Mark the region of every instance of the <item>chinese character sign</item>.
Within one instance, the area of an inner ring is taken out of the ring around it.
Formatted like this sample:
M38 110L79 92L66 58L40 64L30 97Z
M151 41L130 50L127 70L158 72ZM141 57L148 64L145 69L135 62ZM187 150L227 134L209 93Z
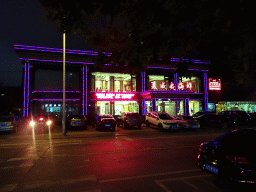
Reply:
M221 90L221 80L219 79L215 79L209 78L209 90Z
M157 84L157 83L158 82L154 81L149 82L151 83L151 90L167 90L168 87L170 89L168 90L173 90L173 91L177 90L175 88L175 84L172 82L170 82L169 87L165 84L167 83L163 81ZM186 90L187 91L192 91L193 87L193 83L190 81L186 82L179 82L178 85L178 90L182 91Z

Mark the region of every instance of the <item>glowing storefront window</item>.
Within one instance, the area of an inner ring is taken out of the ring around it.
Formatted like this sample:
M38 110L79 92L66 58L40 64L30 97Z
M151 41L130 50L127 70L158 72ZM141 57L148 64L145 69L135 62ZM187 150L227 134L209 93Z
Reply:
M166 85L163 83L165 83L164 80L164 76L162 75L149 75L150 89L151 90L166 90ZM161 87L163 88L160 88Z
M179 81L181 81L178 84L178 88L179 90L188 91L196 93L200 93L199 87L200 83L200 79L197 77L193 77L189 78L185 77L182 76Z
M93 91L102 92L110 91L113 92L129 92L136 91L136 77L137 76L133 75L133 80L131 74L113 73L109 73L95 72L91 75L95 77L95 80L92 81L93 85L92 84Z

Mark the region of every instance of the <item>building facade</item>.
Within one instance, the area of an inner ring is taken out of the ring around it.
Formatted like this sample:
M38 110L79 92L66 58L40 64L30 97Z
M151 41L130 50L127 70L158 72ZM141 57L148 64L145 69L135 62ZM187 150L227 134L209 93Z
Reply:
M173 116L180 115L191 115L201 110L207 110L208 106L208 75L210 62L205 62L198 60L193 60L173 58L166 63L160 61L155 63L150 66L145 66L138 71L135 66L131 66L103 63L98 63L99 57L111 60L111 53L76 50L66 50L66 114L83 114L93 118L98 114L109 114L118 115L124 112L139 112L142 116L151 111L161 111L169 113ZM14 45L15 50L19 56L24 69L23 76L23 117L28 117L34 114L49 114L61 117L62 113L63 93L63 67L62 59L63 49L20 45ZM178 63L183 63L187 65L186 73L182 74L177 69Z

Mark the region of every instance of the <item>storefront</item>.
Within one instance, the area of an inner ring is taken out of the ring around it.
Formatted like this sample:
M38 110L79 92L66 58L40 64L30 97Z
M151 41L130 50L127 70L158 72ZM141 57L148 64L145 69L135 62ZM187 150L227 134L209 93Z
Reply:
M139 112L139 96L136 92L136 75L127 74L121 73L112 73L96 72L92 72L91 84L92 92L91 90L92 102L92 112L96 115L101 114L105 114L120 115L124 112Z
M180 115L192 115L195 113L204 109L204 104L207 99L207 87L202 84L206 82L207 75L197 74L197 76L185 77L184 76L178 77L178 73L170 73L167 75L161 75L149 74L147 77L145 73L141 76L147 78L147 85L145 85L145 91L140 95L143 99L142 108L143 106L143 113L144 115L152 111L164 112L168 113L173 116Z
M218 113L222 111L229 110L238 110L245 111L249 113L255 113L256 111L256 102L254 101L219 101L216 105L216 113Z

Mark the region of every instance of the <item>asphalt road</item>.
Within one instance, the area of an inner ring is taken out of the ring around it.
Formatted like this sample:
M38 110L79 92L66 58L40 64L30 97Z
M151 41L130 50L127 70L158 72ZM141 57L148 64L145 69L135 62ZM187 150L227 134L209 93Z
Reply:
M92 127L88 127L86 131L80 130L69 131L66 136L61 135L61 127L52 127L51 130L37 131L21 131L15 134L0 134L0 152L1 156L0 165L0 192L5 191L73 191L98 192L139 192L144 191L151 192L170 192L187 191L191 192L206 191L255 191L255 186L249 185L234 184L226 180L219 179L206 172L199 169L197 163L198 148L201 142L211 140L227 131L209 129L194 131L171 131L161 133L154 129L144 127L140 130L125 130L119 127L116 132L98 132Z

